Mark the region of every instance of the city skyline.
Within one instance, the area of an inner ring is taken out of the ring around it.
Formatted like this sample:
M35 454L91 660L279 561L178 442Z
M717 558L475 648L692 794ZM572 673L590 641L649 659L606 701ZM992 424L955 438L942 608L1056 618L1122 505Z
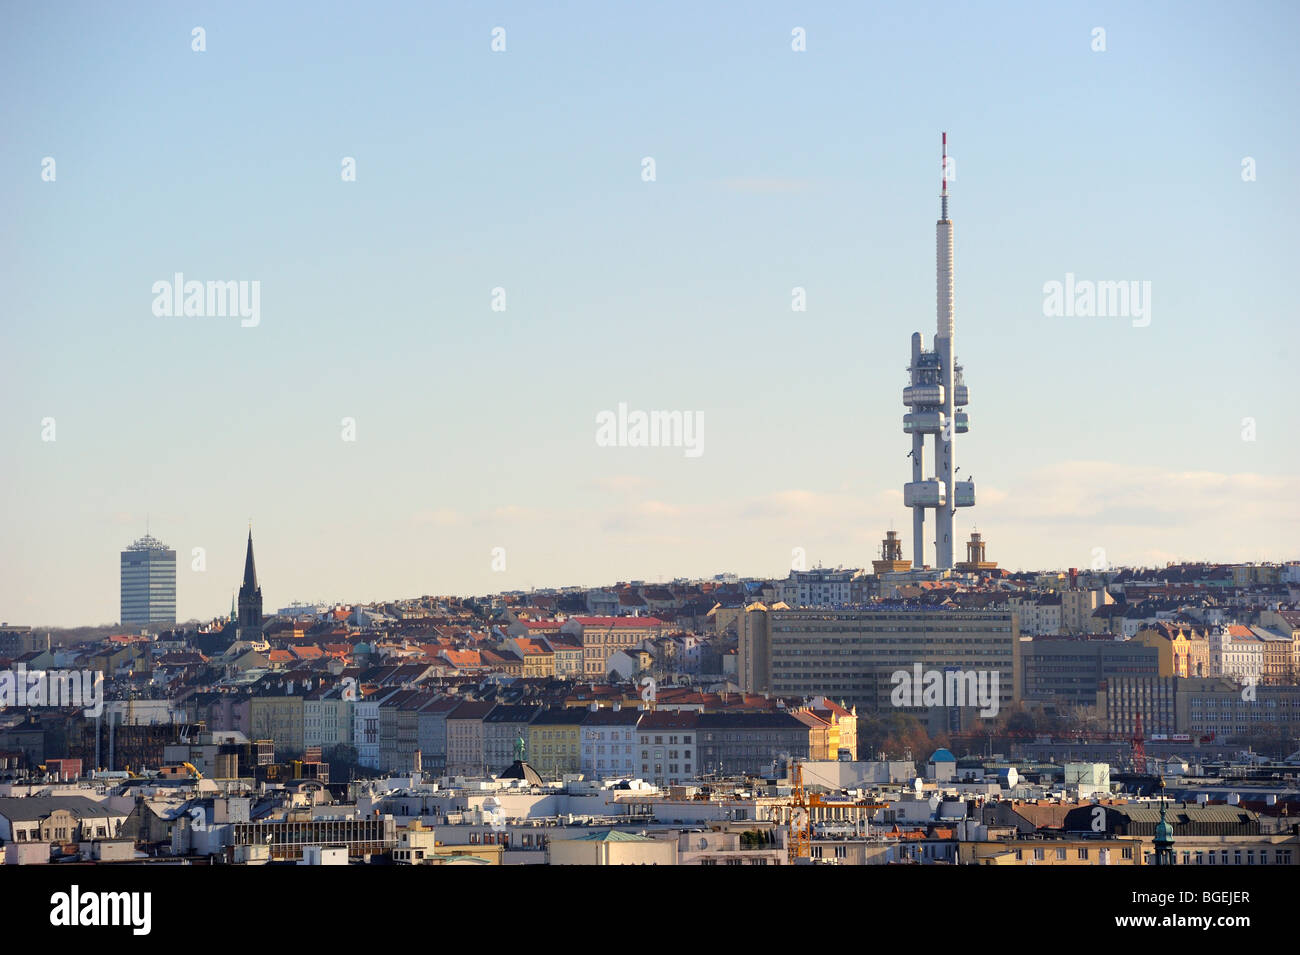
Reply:
M1289 404L1296 336L1287 271L1297 129L1285 117L1298 70L1285 45L1296 11L1274 4L1279 28L1266 33L1205 3L1178 12L1080 10L1050 22L1032 5L906 16L836 8L810 16L763 4L742 22L681 6L648 23L595 6L562 24L521 6L497 13L384 11L347 29L250 7L151 15L77 7L73 36L51 10L7 10L0 50L31 95L3 100L2 196L13 221L0 268L16 319L5 326L13 367L0 386L5 473L0 616L45 627L111 622L119 596L109 561L146 523L177 549L177 619L206 619L228 608L249 513L257 524L269 608L316 597L356 601L732 573L783 577L797 548L811 565L867 566L891 526L913 547L899 476L906 463L898 426L902 334L930 324L935 135L949 131L962 226L962 363L978 371L977 440L963 445L962 474L980 479L978 518L961 521L954 544L978 527L992 559L1010 569L1162 564L1170 560L1293 560L1300 523L1300 443ZM677 447L602 445L600 417L622 406L707 418L698 457ZM257 283L258 320L158 314L155 286L180 276L204 283ZM1053 314L1051 284L1150 282L1145 316ZM158 117L181 117L222 134L173 137ZM492 29L504 24L507 49L493 52ZM206 49L191 49L194 27L206 28Z

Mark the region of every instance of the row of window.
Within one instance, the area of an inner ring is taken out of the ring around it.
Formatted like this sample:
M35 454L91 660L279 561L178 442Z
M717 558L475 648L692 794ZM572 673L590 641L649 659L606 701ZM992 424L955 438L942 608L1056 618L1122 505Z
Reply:
M1239 849L1232 850L1231 863L1228 849L1217 851L1213 850L1182 850L1181 865L1243 865L1243 850ZM1258 849L1258 864L1256 857L1256 850L1248 849L1244 851L1244 865L1270 865L1268 849ZM1278 849L1273 851L1275 865L1290 865L1292 860L1292 849ZM1149 851L1143 854L1148 865L1154 863L1154 854Z
M724 865L735 866L744 865L747 861L752 865L769 865L768 859L764 857L757 857L747 860L740 858L729 858L724 860ZM705 858L700 861L701 866L715 866L719 863L717 859L709 858Z
M40 828L24 829L14 828L14 837L16 842L34 842L45 841L66 842L73 838L68 827L54 827L49 834L49 840L42 840ZM106 826L96 826L93 831L94 837L101 838L106 838L108 834ZM87 829L82 833L83 837L89 836L91 830Z
M692 765L688 762L684 764L672 763L668 765L668 772L675 777L680 773L688 775L692 773ZM653 776L657 778L664 775L663 763L653 763ZM652 772L650 763L643 763L640 771L644 774L649 774Z
M1043 846L1032 849L1032 858L1036 861L1044 861L1048 850ZM1068 860L1068 848L1058 848L1053 850L1055 859L1059 861ZM1086 847L1081 847L1076 850L1076 858L1080 860L1089 860L1091 849ZM1120 851L1122 859L1133 859L1133 847L1122 847ZM1026 850L1017 848L1014 857L1018 860L1024 860ZM1110 851L1103 849L1098 852Z

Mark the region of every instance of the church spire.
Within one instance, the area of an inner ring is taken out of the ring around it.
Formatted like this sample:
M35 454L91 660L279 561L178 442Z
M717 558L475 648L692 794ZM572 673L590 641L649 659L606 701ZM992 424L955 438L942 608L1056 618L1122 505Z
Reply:
M248 631L260 631L263 622L262 609L262 596L256 573L253 551L250 522L243 581L238 593L238 632Z
M243 580L243 587L248 589L254 591L259 589L257 581L253 550L253 544L251 534L251 521L247 543L246 557Z

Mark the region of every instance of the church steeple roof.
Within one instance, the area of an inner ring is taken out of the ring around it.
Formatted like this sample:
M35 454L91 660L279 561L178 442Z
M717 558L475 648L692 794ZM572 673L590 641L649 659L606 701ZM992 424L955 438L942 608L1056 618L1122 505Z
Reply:
M258 587L256 573L253 550L253 545L250 525L247 547L242 589L246 589L250 593L259 589Z
M243 580L238 595L238 622L240 630L255 629L262 627L262 597L256 574L250 525Z

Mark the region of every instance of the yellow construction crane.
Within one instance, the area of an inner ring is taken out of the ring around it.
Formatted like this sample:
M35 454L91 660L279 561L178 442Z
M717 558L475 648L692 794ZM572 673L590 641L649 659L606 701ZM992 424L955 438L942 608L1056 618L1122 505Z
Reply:
M791 799L789 850L790 863L794 863L801 858L809 858L811 854L812 813L816 810L824 818L828 809L852 810L856 816L862 812L889 808L888 803L829 801L819 793L809 794L804 787L801 761L795 759L793 763L792 774L793 789Z
M795 759L793 763L793 789L791 799L791 807L788 846L789 850L789 860L793 865L799 858L810 858L811 821L806 792L803 785L801 761Z

